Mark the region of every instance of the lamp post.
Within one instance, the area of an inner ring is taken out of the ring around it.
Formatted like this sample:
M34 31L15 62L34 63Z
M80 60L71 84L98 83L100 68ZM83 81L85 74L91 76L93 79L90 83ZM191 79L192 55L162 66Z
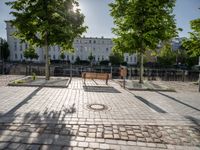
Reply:
M2 63L2 74L4 74L4 70L3 61L3 52L2 45L3 41L2 43L2 38L0 38L0 56Z
M199 73L199 93L200 91L200 71ZM199 57L199 67L200 65L200 55Z

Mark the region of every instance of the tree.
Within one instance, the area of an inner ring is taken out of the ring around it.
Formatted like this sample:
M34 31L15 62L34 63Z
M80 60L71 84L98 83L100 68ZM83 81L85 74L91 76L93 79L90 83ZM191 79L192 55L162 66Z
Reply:
M109 56L109 59L112 65L119 65L123 62L123 58L122 54L121 54L117 52L113 53Z
M95 58L92 54L92 51L88 57L89 62L90 60L90 64L92 67L92 62L93 62Z
M2 61L2 74L4 74L4 61L7 60L10 54L8 42L7 44L6 40L3 40L1 37L0 39L0 58Z
M74 63L79 65L81 61L79 56L77 56L75 61L76 62Z
M191 28L193 31L194 32L190 32L190 36L189 39L187 39L183 40L183 44L182 42L184 48L186 48L188 52L191 57L198 56L200 56L200 18L198 19L193 20L189 23L191 24Z
M61 52L60 57L64 63L65 56L66 57L64 53L65 52Z
M125 0L116 0L110 4L111 10L111 16L113 16L116 27L113 28L113 32L118 37L113 40L115 44L113 51L119 51L125 53L132 53L137 52L140 56L140 83L143 83L143 56L147 50L155 50L160 41L166 40L176 36L177 35L177 31L174 16L172 13L175 5L175 0L133 0L129 1Z
M25 58L28 59L30 59L29 68L29 74L31 74L31 64L33 59L38 59L39 56L38 55L35 51L35 48L32 46L30 46L26 49L25 49L23 53Z
M0 54L1 57L0 58L2 60L7 60L10 54L8 42L7 44L6 40L3 40L1 37L0 39L0 51L1 49Z
M160 66L161 65L163 67L169 67L176 63L176 54L172 49L172 47L170 43L168 41L160 50L159 54L157 58L157 60Z
M31 46L25 50L24 51L23 53L25 58L28 59L30 59L31 62L33 59L38 59L39 56L38 55L35 51L35 48Z
M45 70L46 80L49 80L50 77L49 72L49 49L48 51L49 46L58 45L64 50L73 50L73 44L74 38L79 37L85 31L87 27L83 25L84 19L84 15L80 13L80 9L74 10L73 8L79 6L77 0L17 0L6 3L11 6L12 11L11 13L16 19L11 20L11 24L17 28L17 30L14 35L18 37L23 42L28 42L32 45L35 45L39 47L43 47L45 51L46 61L45 66Z
M187 49L190 56L193 57L199 57L200 60L200 18L193 20L190 22L191 26L191 28L193 31L194 32L190 32L190 36L189 39L184 40L183 42L183 46ZM200 73L199 75L199 93L200 91Z

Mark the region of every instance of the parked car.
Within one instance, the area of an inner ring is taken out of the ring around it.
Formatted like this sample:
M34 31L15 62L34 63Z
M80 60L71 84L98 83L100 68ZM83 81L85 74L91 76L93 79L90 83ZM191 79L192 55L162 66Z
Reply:
M200 71L200 65L196 65L192 67L192 70L196 71Z

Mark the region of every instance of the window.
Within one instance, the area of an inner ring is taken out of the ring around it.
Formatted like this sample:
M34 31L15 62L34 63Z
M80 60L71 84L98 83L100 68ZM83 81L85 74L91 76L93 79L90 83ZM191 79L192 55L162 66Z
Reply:
M15 54L15 59L17 59L17 54Z
M95 51L95 48L93 48L93 51Z
M91 44L91 40L89 40L90 45Z
M28 47L28 44L26 42L25 44L25 49L29 48Z
M20 44L20 51L22 51L22 44Z
M96 40L94 40L93 42L95 45L96 41Z
M132 62L132 56L130 56L130 62Z
M109 49L107 47L106 49L107 53Z
M53 55L53 59L55 60L55 55Z
M102 44L104 44L104 41L102 41Z
M22 61L23 57L22 54L20 56Z
M17 42L14 42L14 50L17 51Z
M102 60L104 60L104 56L102 56Z
M136 56L134 56L134 62L136 62Z
M126 62L128 62L128 55L126 58Z
M74 56L72 54L71 58L73 62L74 59Z

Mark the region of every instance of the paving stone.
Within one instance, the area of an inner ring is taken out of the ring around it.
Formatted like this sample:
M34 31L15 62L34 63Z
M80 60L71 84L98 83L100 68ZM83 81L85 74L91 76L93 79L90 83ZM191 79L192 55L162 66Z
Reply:
M12 143L7 147L10 149L17 149L20 145L20 143Z
M103 133L101 132L97 132L96 135L97 138L102 138L103 137Z
M61 146L47 145L42 145L40 149L41 150L61 150L62 147Z
M100 144L100 149L110 149L110 146L107 144Z
M104 134L104 138L113 138L113 135L111 134Z
M95 139L93 138L86 137L85 141L90 142L95 142Z
M105 142L105 139L101 138L97 138L96 141L96 142L103 143Z
M114 134L114 139L120 139L120 136L118 134Z
M33 145L26 145L26 149L33 150L39 150L40 146L41 145L37 145L33 144L35 145L31 144Z
M78 132L79 137L80 136L82 136L86 137L87 135L87 133L83 132Z
M111 144L109 145L110 149L116 150L120 150L120 145L115 145Z
M5 149L8 145L10 143L4 142L0 142L0 149Z
M99 148L99 143L89 143L89 147L92 148Z
M88 128L79 128L79 132L87 132Z
M140 133L136 133L134 134L138 137L145 137Z
M69 146L73 146L74 147L78 145L78 142L76 141L70 141L70 142Z
M86 147L86 149L89 145L88 142L78 142L78 146L82 147Z
M92 138L96 137L95 136L95 133L88 133L88 136Z

